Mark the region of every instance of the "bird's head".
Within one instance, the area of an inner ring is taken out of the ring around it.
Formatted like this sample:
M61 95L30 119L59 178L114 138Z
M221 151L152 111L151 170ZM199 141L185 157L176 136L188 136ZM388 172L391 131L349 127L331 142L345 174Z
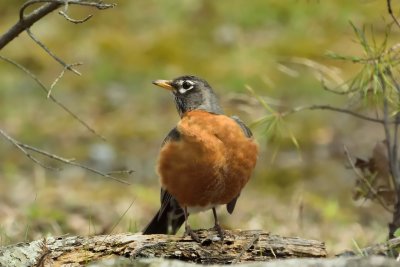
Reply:
M157 80L152 83L159 86L172 92L175 97L175 101L177 109L180 115L181 116L187 112L193 110L203 110L212 113L218 114L222 114L223 112L220 106L219 107L218 99L210 85L204 80L195 76L189 76L187 75L176 78L172 80Z

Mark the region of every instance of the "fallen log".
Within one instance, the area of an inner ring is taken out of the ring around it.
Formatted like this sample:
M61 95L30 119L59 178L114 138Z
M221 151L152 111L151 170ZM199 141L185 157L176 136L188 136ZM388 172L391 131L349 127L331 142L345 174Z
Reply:
M219 240L215 231L200 230L196 232L203 241L199 244L187 237L164 235L145 235L128 233L85 237L79 236L72 236L50 237L36 241L17 244L0 248L0 266L76 266L85 265L91 262L115 256L121 256L133 259L160 257L204 264L226 264L255 261L264 261L276 259L304 257L319 258L327 255L324 243L319 241L302 239L295 237L284 237L261 231L252 231L234 230L226 231L226 236L224 241Z
M273 260L266 262L252 262L242 263L229 266L236 267L399 267L399 262L392 258L377 256L371 256L367 257L363 256L354 256L352 257L328 258L301 258L281 259ZM108 267L112 266L127 267L199 267L198 264L191 263L174 260L170 260L157 258L149 259L142 259L133 261L125 258L118 257L118 258L107 259L88 265L91 267ZM227 265L207 265L207 267L227 267Z

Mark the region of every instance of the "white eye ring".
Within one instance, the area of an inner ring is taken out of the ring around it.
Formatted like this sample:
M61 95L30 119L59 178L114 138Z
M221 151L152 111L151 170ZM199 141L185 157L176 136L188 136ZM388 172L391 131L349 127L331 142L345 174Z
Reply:
M183 94L184 93L194 88L194 82L189 80L184 80L180 82L180 87L181 87L178 91Z

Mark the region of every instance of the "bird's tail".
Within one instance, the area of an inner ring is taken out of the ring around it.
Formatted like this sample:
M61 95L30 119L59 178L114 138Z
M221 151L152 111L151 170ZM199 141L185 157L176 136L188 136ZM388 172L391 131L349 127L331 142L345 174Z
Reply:
M143 231L143 235L152 234L175 234L179 229L184 222L185 218L183 211L179 206L179 208L168 205L166 208L160 209Z

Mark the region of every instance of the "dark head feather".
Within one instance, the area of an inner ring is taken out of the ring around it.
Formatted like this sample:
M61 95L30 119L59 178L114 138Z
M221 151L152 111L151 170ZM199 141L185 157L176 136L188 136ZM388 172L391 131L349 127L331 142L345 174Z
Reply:
M178 111L181 117L185 113L192 110L203 110L212 113L218 114L222 114L223 112L218 102L218 99L213 90L207 81L198 77L189 75L185 75L174 79L171 83L171 85L173 88L173 93L175 97L176 106Z

